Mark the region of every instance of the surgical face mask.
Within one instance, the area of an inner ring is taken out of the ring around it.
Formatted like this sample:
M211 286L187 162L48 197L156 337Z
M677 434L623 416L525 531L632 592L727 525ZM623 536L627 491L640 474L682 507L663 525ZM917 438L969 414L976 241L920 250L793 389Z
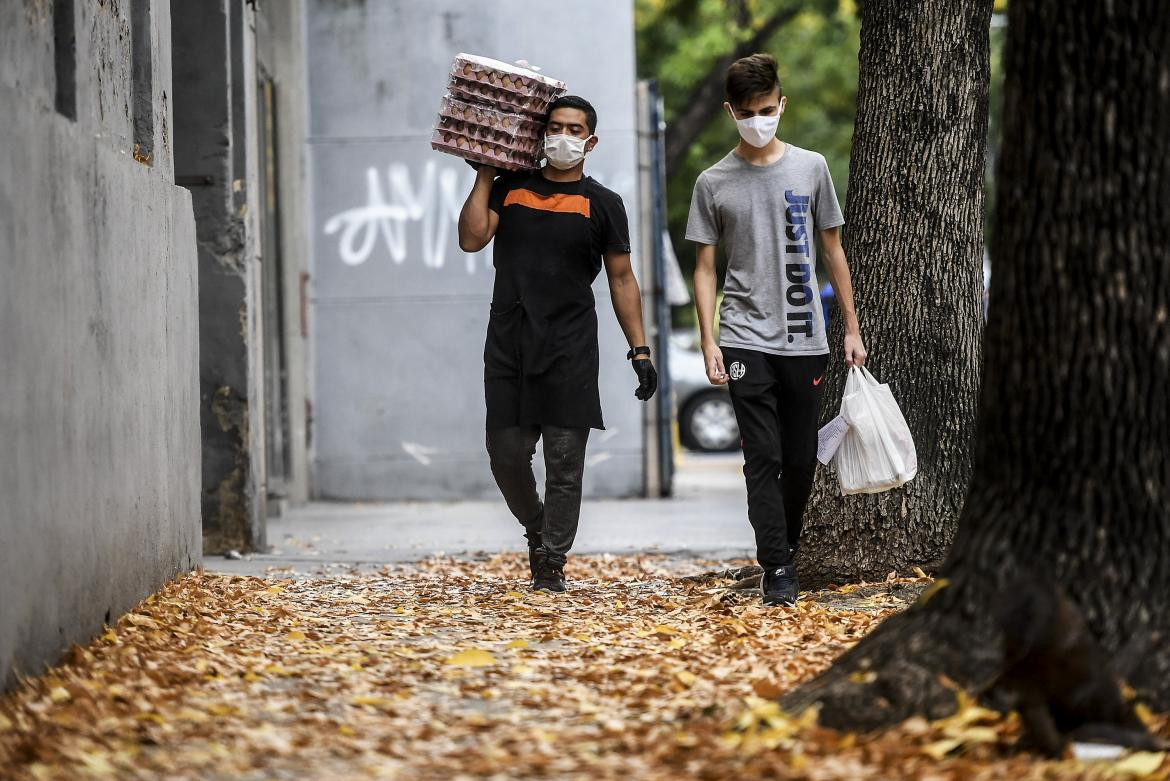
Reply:
M743 140L754 147L761 148L770 143L775 136L782 111L770 116L755 116L744 119L735 120L740 135Z
M544 142L544 152L550 164L556 168L564 170L572 168L581 162L586 156L585 148L588 138L581 138L564 134L546 136Z

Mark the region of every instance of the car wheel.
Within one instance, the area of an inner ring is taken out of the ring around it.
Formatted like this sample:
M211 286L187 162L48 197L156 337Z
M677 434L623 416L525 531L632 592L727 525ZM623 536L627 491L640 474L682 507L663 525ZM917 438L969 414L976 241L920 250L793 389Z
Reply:
M680 436L684 444L690 449L707 452L722 452L738 449L740 445L740 434L731 401L727 392L713 390L697 394L687 402L680 416Z

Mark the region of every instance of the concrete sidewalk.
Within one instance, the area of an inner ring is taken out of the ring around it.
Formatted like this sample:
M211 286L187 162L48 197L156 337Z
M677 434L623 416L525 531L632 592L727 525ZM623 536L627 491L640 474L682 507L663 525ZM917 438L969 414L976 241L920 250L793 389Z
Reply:
M438 554L462 556L525 549L522 531L501 500L442 503L313 503L270 520L267 532L272 551L232 560L217 556L203 560L208 571L262 575L271 568L309 573L330 564L376 567L388 563L416 560ZM741 454L701 455L680 453L673 499L596 500L584 502L574 554L654 552L674 555L724 559L754 556L754 537L747 519Z

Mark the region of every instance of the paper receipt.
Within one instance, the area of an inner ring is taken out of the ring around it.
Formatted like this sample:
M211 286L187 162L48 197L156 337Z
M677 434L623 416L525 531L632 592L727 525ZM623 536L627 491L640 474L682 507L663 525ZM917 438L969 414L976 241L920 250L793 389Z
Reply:
M818 431L818 446L817 457L819 462L825 465L829 463L841 444L850 427L849 423L843 415L839 415Z

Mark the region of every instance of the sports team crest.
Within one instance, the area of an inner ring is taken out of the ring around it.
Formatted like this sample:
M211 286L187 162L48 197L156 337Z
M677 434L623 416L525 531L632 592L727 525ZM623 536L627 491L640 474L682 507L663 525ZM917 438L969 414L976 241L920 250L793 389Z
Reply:
M746 367L742 362L736 361L730 365L729 370L730 378L733 380L740 380L746 373Z

